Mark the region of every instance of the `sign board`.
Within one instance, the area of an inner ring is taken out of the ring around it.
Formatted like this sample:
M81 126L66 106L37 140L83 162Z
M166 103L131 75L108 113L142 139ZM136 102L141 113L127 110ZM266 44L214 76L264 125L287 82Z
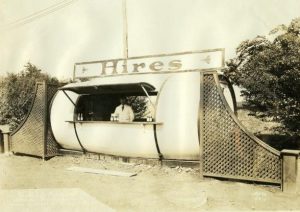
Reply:
M169 54L153 55L137 57L133 57L126 59L118 59L98 61L76 63L74 67L74 79L100 77L118 75L131 74L164 73L175 72L212 70L221 69L224 67L224 49L214 49L212 50L206 50L194 52L188 52Z

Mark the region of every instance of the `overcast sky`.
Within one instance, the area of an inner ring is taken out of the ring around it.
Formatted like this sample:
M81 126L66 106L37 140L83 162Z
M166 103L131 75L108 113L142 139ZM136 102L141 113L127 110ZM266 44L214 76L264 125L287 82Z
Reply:
M61 79L72 78L73 64L76 62L118 58L123 57L123 35L122 0L76 0L67 6L61 9L40 17L31 22L11 27L13 22L63 1L59 0L0 0L0 76L8 72L17 72L23 69L24 65L29 61L48 73ZM127 0L129 48L129 56L136 56L197 50L213 48L225 48L226 59L234 57L235 49L241 41L253 38L257 35L267 35L271 29L280 24L288 24L292 19L300 16L300 0L294 0L152 0Z

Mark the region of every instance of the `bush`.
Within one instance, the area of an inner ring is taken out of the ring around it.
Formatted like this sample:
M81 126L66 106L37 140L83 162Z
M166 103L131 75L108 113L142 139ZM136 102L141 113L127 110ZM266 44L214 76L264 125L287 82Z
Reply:
M42 73L36 66L30 63L27 63L24 70L17 74L12 73L8 73L0 85L1 92L0 95L0 124L10 124L10 130L14 130L24 119L28 113L34 97L34 90L36 82L45 80L49 83L55 84L59 85L59 81L55 78L51 77L47 74Z
M258 117L280 122L283 126L278 129L282 133L294 135L300 135L300 57L300 18L292 21L289 26L282 25L272 30L271 35L276 37L272 40L264 36L258 36L251 40L243 41L236 50L237 56L226 63L227 67L224 72L226 76L230 78L233 83L243 88L242 93L246 101L246 105L252 112L252 114Z

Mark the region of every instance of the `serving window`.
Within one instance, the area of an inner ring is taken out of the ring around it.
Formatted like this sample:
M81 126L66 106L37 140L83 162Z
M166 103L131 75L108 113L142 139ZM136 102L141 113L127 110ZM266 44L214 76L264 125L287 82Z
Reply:
M138 122L142 122L149 121L148 117L153 117L155 109L155 105L157 96L157 92L153 86L147 83L137 83L133 84L127 84L107 85L93 86L79 87L67 88L63 90L70 90L80 94L80 95L75 104L75 108L74 119L81 121L111 121L111 116L115 111L116 107L120 105L120 98L126 98L126 104L130 106L133 110L135 117L133 121Z

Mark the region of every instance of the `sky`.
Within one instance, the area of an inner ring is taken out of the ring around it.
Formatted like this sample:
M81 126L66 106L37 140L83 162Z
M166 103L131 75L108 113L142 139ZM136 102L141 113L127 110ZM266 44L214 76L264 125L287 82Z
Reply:
M23 69L26 63L30 62L49 74L62 80L72 78L74 63L78 62L119 58L124 57L123 48L123 29L122 0L20 0L0 0L0 75L4 75L8 72L16 73ZM289 24L293 18L300 17L300 0L294 0L166 0L127 0L128 44L129 57L138 56L199 50L217 48L225 48L225 58L229 59L235 56L235 49L243 40L251 39L258 35L267 35L272 29L281 24ZM14 22L56 4L62 2L71 2L67 6L25 24L13 25Z

